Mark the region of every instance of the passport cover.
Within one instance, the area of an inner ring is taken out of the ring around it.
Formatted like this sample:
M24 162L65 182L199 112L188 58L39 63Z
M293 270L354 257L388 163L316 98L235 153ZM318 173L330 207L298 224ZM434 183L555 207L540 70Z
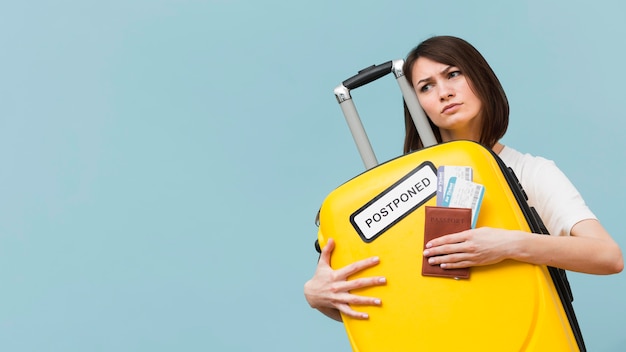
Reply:
M424 239L423 248L426 249L426 244L432 239L449 234L471 229L472 215L472 210L469 208L460 208L432 206L425 206ZM470 273L469 268L451 269L443 269L438 265L432 265L428 263L428 258L423 256L422 271L423 276L449 277L452 278L469 278Z

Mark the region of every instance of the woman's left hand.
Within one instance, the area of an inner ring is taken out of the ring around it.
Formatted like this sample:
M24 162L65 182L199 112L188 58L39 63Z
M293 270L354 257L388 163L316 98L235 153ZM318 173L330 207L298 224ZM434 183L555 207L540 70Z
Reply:
M519 233L515 231L484 227L447 235L432 240L427 244L423 254L425 257L429 257L429 263L432 265L439 265L445 269L463 268L467 267L494 264L510 257L509 254L513 247L512 242L517 240Z

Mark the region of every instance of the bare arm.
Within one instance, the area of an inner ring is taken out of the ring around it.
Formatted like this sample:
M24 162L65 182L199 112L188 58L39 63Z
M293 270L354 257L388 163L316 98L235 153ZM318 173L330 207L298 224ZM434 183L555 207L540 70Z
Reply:
M599 221L590 219L578 223L571 229L571 236L562 237L558 236L532 236L528 238L523 238L513 250L513 259L532 263L549 265L567 270L592 274L614 274L623 271L623 259L621 250L617 244L610 236Z
M571 229L571 236L551 236L531 234L520 231L507 230L488 228L481 228L444 236L428 243L430 247L423 253L427 257L441 255L429 259L430 264L439 264L446 268L456 268L491 264L499 262L505 259L512 259L535 264L554 266L567 270L592 274L612 274L621 272L624 266L621 249L597 220L589 219L578 223Z

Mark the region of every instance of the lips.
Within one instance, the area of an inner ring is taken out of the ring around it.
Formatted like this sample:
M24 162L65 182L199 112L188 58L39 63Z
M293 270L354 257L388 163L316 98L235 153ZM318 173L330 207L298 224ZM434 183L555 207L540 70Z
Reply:
M452 113L457 111L461 104L455 103L447 105L442 109L441 113L443 114L447 114Z

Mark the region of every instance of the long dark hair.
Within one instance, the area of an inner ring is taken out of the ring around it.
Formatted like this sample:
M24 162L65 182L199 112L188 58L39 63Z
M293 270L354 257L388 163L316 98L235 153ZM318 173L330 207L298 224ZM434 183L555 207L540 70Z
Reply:
M493 147L504 135L508 127L509 115L509 107L506 95L497 77L485 59L473 46L463 39L451 36L435 36L424 41L410 51L404 63L403 70L409 83L413 87L412 76L412 71L415 63L420 56L447 65L458 67L466 77L471 88L481 102L483 118L479 143L489 148ZM405 117L405 126L406 132L404 144L404 153L422 149L423 145L406 106L404 103ZM441 136L438 128L429 120L438 142L441 142Z

